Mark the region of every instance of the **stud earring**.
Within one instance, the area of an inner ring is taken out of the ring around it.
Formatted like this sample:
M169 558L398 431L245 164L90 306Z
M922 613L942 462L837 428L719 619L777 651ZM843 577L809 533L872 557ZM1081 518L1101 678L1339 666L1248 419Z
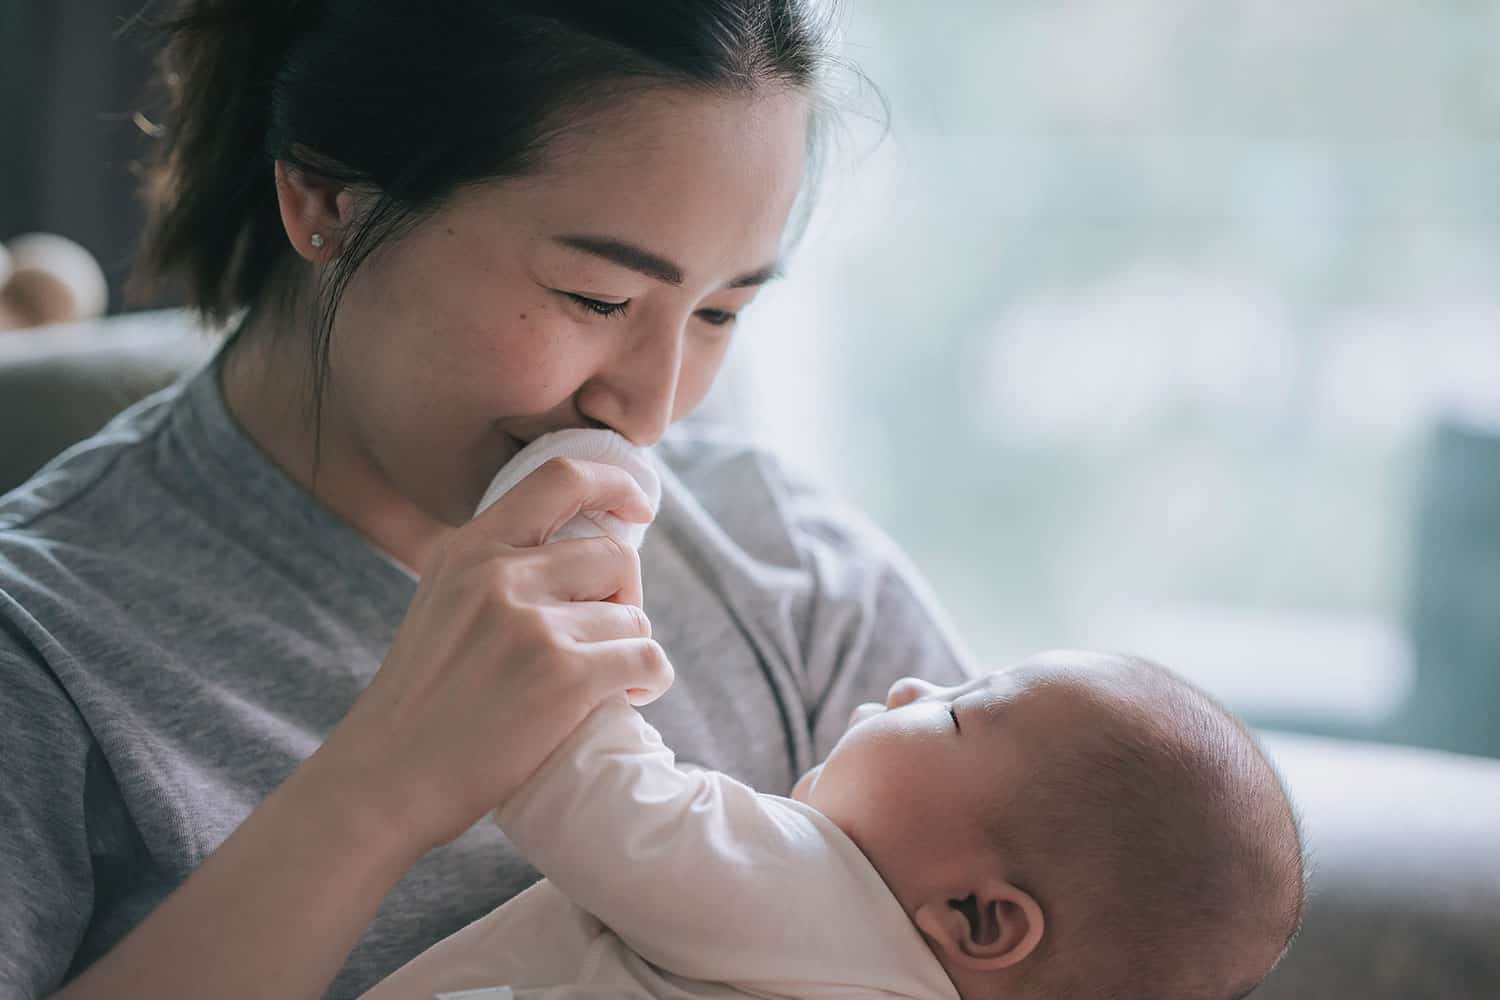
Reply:
M321 249L325 243L324 237L318 233L313 233L310 238L310 244L315 249Z

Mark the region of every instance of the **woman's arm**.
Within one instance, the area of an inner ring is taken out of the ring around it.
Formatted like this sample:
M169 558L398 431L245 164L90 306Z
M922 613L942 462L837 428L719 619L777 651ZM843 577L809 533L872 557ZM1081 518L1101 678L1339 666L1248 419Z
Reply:
M373 798L339 780L337 766L314 755L263 802L184 884L115 947L56 996L60 1000L131 997L319 997L332 980L388 891L416 859L409 839L361 804Z
M627 474L604 466L562 462L545 466L484 515L455 533L422 581L381 670L323 746L265 801L156 911L58 995L65 1000L128 996L157 999L273 997L283 1000L320 997L390 888L425 851L453 839L511 793L603 698L631 687L658 692L670 683L670 669L640 610L639 566L633 551L606 538L539 544L578 510L608 511L633 522L649 519L651 511Z

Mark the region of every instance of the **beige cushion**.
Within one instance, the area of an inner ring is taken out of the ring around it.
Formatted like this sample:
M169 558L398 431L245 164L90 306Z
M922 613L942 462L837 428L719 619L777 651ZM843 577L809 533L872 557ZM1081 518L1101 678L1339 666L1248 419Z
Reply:
M1395 746L1277 733L1263 737L1300 811L1312 862L1311 894L1302 935L1283 964L1254 996L1259 1000L1412 1000L1475 1000L1500 997L1500 760Z
M132 314L114 318L0 333L0 494L21 483L54 455L97 430L121 409L204 363L218 342L197 324L191 314L175 310Z

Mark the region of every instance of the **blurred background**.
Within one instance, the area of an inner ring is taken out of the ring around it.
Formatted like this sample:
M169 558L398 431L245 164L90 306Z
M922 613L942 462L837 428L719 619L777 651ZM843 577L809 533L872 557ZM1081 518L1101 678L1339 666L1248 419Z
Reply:
M1323 0L1308 6L1252 0L1068 0L1004 3L867 0L853 5L848 51L891 102L891 135L860 128L825 185L818 218L785 283L758 305L737 346L747 369L743 399L759 432L808 468L832 477L906 547L983 658L999 664L1053 644L1133 649L1181 669L1262 724L1500 754L1500 368L1500 5L1484 0Z
M849 94L846 131L787 279L766 291L741 326L726 393L756 436L868 512L912 556L981 658L998 665L1043 647L1088 645L1134 650L1179 668L1261 725L1500 755L1500 98L1500 6L1489 0L1322 0L1310 6L1251 0L862 1L850 4L847 52L890 102L888 135L869 92ZM148 69L140 38L113 38L141 0L0 0L0 241L34 229L62 234L88 247L106 272L113 312L140 223L130 165L149 141L132 121Z

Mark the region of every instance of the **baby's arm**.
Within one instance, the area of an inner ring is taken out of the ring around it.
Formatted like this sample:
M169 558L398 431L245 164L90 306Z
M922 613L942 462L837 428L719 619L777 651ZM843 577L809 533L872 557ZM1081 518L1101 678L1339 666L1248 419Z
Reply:
M848 921L867 921L898 906L849 840L814 809L788 800L762 795L718 771L681 772L655 729L621 698L604 703L496 814L497 821L522 854L576 903L605 923L642 957L680 976L749 982L768 977L822 979L833 969L852 967L877 976L864 934L849 934Z

